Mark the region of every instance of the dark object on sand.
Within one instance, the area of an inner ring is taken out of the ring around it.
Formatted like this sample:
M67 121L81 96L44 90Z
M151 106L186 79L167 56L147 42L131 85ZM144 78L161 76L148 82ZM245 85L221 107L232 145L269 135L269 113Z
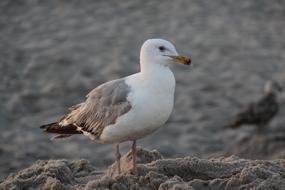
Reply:
M269 81L265 84L264 91L264 95L259 101L250 103L247 107L236 115L234 119L227 127L232 128L238 128L242 126L243 125L254 125L258 127L258 130L262 131L270 122L275 116L278 112L279 111L278 94L278 93L283 91L281 87L277 82L273 81Z

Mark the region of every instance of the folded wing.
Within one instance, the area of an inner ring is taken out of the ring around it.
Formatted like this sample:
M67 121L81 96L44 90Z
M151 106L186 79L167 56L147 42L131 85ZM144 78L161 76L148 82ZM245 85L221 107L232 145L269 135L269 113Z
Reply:
M131 103L126 99L130 91L130 87L126 84L124 79L120 79L112 81L102 84L90 92L86 97L86 101L82 103L76 105L70 108L70 112L61 119L60 121L41 126L45 131L45 132L59 134L55 137L61 138L70 136L74 134L87 133L91 135L96 139L100 138L100 136L104 128L109 125L114 124L119 117L128 112L131 108Z

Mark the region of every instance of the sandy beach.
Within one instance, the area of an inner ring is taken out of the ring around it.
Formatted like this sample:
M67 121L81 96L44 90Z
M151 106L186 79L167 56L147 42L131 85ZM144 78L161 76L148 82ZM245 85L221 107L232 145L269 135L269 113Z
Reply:
M83 159L97 170L105 170L114 162L113 145L97 144L82 136L75 136L64 140L50 141L51 135L43 134L38 126L59 119L69 107L84 100L86 94L100 84L110 80L123 77L139 71L139 52L141 44L148 38L163 38L175 43L178 52L192 57L193 66L189 68L178 65L173 68L176 79L176 90L174 111L165 126L155 133L138 141L138 145L150 150L156 149L164 158L171 159L186 157L202 159L237 156L242 159L251 159L274 160L285 158L285 119L285 95L280 93L280 111L268 127L266 134L258 134L254 127L245 126L236 130L223 128L237 112L250 102L261 98L265 81L274 79L284 86L285 82L285 3L281 1L252 1L240 2L231 0L205 1L193 0L161 1L66 1L62 0L41 1L37 0L17 1L2 0L0 4L0 104L0 177L3 183L9 174L15 173L34 164L41 164L41 160L53 160L64 159L64 165ZM122 152L126 153L130 147L130 143L123 143ZM183 183L188 183L190 179L182 178ZM276 165L284 167L284 161ZM251 163L251 160L239 162ZM170 180L170 176L161 181Z

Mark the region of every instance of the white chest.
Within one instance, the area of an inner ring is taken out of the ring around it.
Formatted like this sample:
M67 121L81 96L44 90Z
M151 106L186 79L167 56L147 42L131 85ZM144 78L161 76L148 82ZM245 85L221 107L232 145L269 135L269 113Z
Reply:
M174 102L175 80L172 72L168 69L163 72L153 76L143 76L144 78L138 74L131 76L127 81L128 85L130 85L132 92L129 94L128 99L131 103L132 107L130 111L118 119L115 125L107 127L104 131L102 135L102 141L104 137L106 142L110 140L114 142L130 140L137 139L141 138L153 132L162 126L168 119L172 111Z
M144 119L145 123L151 125L160 124L164 124L166 120L167 120L171 113L173 108L175 87L175 79L173 74L170 69L166 68L163 70L154 71L154 73L149 73L149 75L146 74L141 76L136 80L130 81L130 85L134 90L132 94L130 94L129 99L133 104L134 111L142 115L141 119Z

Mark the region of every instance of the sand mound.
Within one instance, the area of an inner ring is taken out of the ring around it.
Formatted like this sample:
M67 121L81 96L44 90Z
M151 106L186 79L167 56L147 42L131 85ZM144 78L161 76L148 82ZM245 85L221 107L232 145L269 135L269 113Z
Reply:
M85 182L83 178L90 177L94 171L94 168L90 165L88 161L84 160L71 161L63 160L50 160L48 161L38 161L34 164L27 168L18 172L17 174L11 175L5 179L6 180L0 184L0 189L59 189L61 190L73 188L84 185Z
M201 159L194 157L188 157L172 159L163 159L160 153L156 151L148 151L140 148L138 151L138 158L139 166L138 170L139 176L132 176L129 172L131 157L130 152L123 156L122 160L123 174L119 176L115 176L114 171L114 165L110 166L108 170L102 174L85 160L70 161L64 160L59 160L39 161L27 168L6 178L0 185L0 189L12 189L16 190L21 189L82 189L86 190L97 189L118 189L123 190L134 189L156 189L163 190L168 189L185 190L191 189L195 190L206 189L248 189L252 188L259 189L285 189L285 160L276 160L270 161L241 159L237 157L233 156L225 158Z

